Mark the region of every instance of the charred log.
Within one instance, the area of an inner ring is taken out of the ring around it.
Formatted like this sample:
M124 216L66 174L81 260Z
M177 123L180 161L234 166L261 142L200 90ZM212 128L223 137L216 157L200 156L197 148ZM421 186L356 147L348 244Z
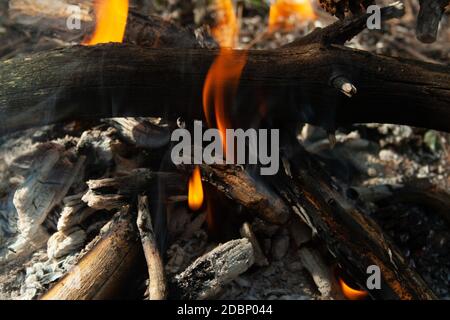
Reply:
M231 118L248 123L256 116L268 119L274 126L291 122L305 122L320 125L331 131L340 125L369 122L404 124L446 131L450 131L450 71L449 67L373 55L368 53L336 46L325 48L320 45L311 45L274 51L249 51L247 64L243 72L235 107L230 112ZM72 119L89 119L130 116L162 116L172 119L182 116L186 119L203 119L201 96L204 80L217 51L211 50L176 50L146 49L125 45L102 45L94 47L76 47L51 51L2 62L0 74L0 109L2 113L1 133ZM358 93L350 100L328 82L339 76L344 76L358 89ZM267 103L267 114L259 115L261 96ZM245 127L245 123L236 123L236 126Z

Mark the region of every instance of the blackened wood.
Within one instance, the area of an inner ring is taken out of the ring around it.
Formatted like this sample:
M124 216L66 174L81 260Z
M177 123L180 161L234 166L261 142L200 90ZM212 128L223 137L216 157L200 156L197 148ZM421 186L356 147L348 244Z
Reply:
M417 20L416 34L418 39L425 43L431 43L436 41L438 31L440 22L443 16L446 6L450 4L450 0L419 0L420 4L420 9Z
M325 48L318 44L270 51L248 51L248 60L242 75L235 105L229 112L236 125L242 127L258 118L267 119L274 127L291 122L308 122L332 130L339 125L368 122L393 123L450 131L450 67L374 55L369 53L336 46ZM0 62L0 132L4 133L39 125L74 119L92 119L129 116L152 116L176 119L181 116L185 119L203 119L202 94L205 77L218 51L202 49L196 50L147 49L128 45L109 44L90 47L79 46L39 53L27 57ZM329 84L330 80L342 74L358 88L358 93L352 98L348 98ZM263 100L266 112L260 112Z
M336 181L332 180L320 165L318 161L297 144L291 152L290 157L283 163L289 163L287 171L292 173L284 183L274 179L274 184L283 195L287 202L293 207L295 212L326 242L328 249L346 271L359 281L360 286L366 288L367 267L375 265L380 268L382 280L381 290L369 290L370 295L377 299L436 299L435 295L419 275L410 265L393 243L383 232L370 216L344 196L342 189Z
M243 239L233 240L219 246L195 260L186 270L176 276L171 283L171 290L172 298L178 299L197 300L202 300L216 298L225 285L232 281L242 273L248 270L254 262L254 253L252 245L248 239L244 238Z

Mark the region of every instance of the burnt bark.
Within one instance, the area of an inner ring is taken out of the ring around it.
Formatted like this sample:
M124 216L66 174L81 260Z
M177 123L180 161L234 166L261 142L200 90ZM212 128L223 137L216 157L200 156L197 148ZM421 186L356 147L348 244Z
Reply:
M259 119L266 119L274 127L291 122L306 122L322 126L331 131L340 125L369 122L394 123L450 131L450 67L385 57L337 46L322 47L319 43L293 48L269 51L249 51L236 99L229 111L231 119L240 119L233 125L243 127ZM158 116L175 119L181 116L187 119L202 119L202 91L205 78L214 59L218 54L217 50L195 49L172 50L168 49L146 49L129 45L110 44L91 47L78 46L34 54L25 58L18 58L1 62L0 77L0 91L1 133L68 120L132 116ZM331 85L330 81L344 75L359 91L353 98L348 98ZM265 112L261 112L261 102L265 102Z

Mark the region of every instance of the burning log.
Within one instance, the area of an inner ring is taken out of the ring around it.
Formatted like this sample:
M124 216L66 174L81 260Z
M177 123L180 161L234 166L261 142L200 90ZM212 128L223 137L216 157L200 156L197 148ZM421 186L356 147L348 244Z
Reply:
M148 292L150 300L161 300L166 299L167 291L163 265L161 256L155 239L155 235L153 229L152 222L148 206L148 200L146 196L140 196L138 199L138 211L137 224L145 257L147 262L149 278L149 285Z
M292 174L288 177L286 182L278 185L279 190L287 191L282 194L299 215L327 244L330 251L350 274L354 275L356 279L367 279L367 267L375 265L380 268L382 276L382 290L371 290L369 294L375 297L406 299L435 299L435 295L428 287L423 280L408 264L402 255L390 240L386 238L376 223L366 214L343 196L337 183L331 180L313 157L305 151L295 142L295 152L284 163L289 163L289 170ZM363 288L366 283L362 283Z
M58 39L68 42L80 42L89 34L93 34L95 18L92 13L93 9L93 2L89 0L81 0L77 1L65 0L45 0L40 2L25 0L10 0L10 9L9 11L12 21L32 30L42 32ZM186 48L215 47L214 41L202 30L197 30L197 36L192 32L173 23L165 20L157 16L145 16L130 10L126 24L127 24L124 38L124 42L149 47ZM74 13L70 10L71 6L76 5L79 9L80 28L67 28L67 22Z
M127 209L125 209L110 222L105 232L91 250L90 249L73 268L41 297L42 300L77 300L100 299L108 299L117 298L127 285L142 255L138 241L136 228Z
M241 119L250 119L259 113L258 97L264 92L267 103L265 118L274 123L287 123L302 122L320 125L331 131L340 125L370 122L403 124L446 131L450 131L450 71L449 67L373 55L368 53L335 46L325 48L318 44L271 51L249 51L247 64L243 71L237 101L245 101L247 106L231 110L231 114L239 112ZM1 133L72 119L92 119L131 116L163 116L169 119L176 119L181 116L187 119L202 119L202 91L205 78L217 52L208 50L184 50L144 49L132 46L114 44L91 47L79 46L47 52L1 62L0 81L0 109L3 113ZM349 99L327 83L339 75L346 76L358 90L358 94ZM33 117L32 114L45 114L45 117Z
M203 179L213 186L227 197L233 200L246 208L262 219L275 224L282 224L286 223L290 215L290 211L281 198L276 194L258 185L254 179L247 173L239 167L231 166L220 166L202 166Z
M244 238L245 239L233 240L219 246L199 258L183 272L176 276L171 284L172 293L174 298L193 300L203 300L216 297L220 292L223 287L249 268L254 262L254 253L252 245L248 239Z

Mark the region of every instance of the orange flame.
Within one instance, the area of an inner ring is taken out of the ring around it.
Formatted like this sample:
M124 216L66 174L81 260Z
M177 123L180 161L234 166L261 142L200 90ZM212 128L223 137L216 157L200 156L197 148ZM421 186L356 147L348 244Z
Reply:
M347 285L342 278L339 278L339 282L342 292L347 299L350 300L361 300L365 299L368 295L368 291L354 289Z
M225 137L227 128L232 128L231 122L227 115L227 111L231 104L236 93L242 72L247 60L246 52L240 52L232 51L231 48L235 46L239 33L239 29L234 7L231 0L216 0L216 25L212 30L213 35L221 47L219 55L211 66L206 78L203 91L203 103L204 113L208 123L209 127L214 127L213 114L215 115L215 124L219 130L224 151L226 151L226 142Z
M96 27L93 35L83 42L84 45L94 45L102 43L116 42L120 43L123 42L127 21L129 4L129 0L95 0L94 6L96 17Z
M198 166L196 166L189 180L188 185L188 204L190 209L194 211L195 211L199 210L202 206L204 198L203 189L200 170Z
M219 55L212 65L209 71L205 81L203 93L203 106L205 115L209 126L213 128L214 124L211 113L213 109L215 116L216 124L221 136L221 140L224 150L226 150L226 128L232 128L231 122L227 115L227 111L237 90L242 71L246 63L246 52L237 52L227 49L222 49Z
M304 20L315 20L316 16L315 12L310 0L273 0L272 4L270 8L269 19L269 32L273 32L277 30L283 30L287 31L292 30L295 26L295 24Z
M232 0L215 0L216 24L212 29L212 33L215 39L219 44L223 48L231 48L235 46L238 36L239 32L239 28L235 11Z

